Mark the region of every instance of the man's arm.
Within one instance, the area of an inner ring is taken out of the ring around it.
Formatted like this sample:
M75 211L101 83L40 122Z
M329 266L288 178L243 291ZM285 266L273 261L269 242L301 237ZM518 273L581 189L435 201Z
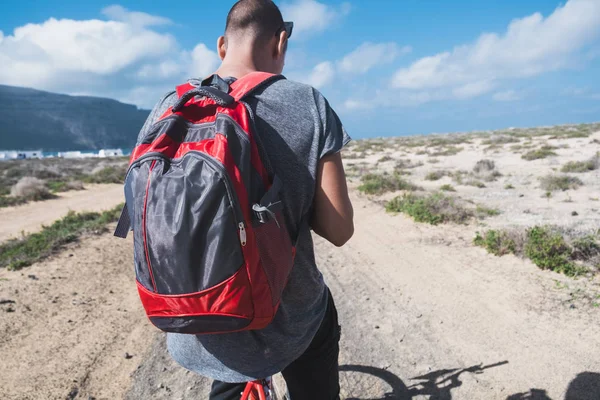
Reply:
M354 232L353 213L353 208L349 198L347 184L341 157L340 152L323 157L319 162L317 174L317 182L313 207L313 212L311 226L315 233L321 236L336 246L341 247L352 237Z

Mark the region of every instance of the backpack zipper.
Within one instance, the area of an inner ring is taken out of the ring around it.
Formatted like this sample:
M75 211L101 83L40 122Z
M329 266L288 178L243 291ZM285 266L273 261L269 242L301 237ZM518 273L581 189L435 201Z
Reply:
M147 205L150 185L153 171L157 160L153 160L150 166L148 178L146 186L146 190L144 198L144 203L142 217L142 228L144 251L148 268L149 273L152 285L155 293L157 293L157 288L152 269L148 246L147 241Z
M230 202L233 206L235 217L238 223L238 230L241 246L245 247L247 243L247 234L243 215L240 204L239 198L234 190L233 190L231 181L228 173L225 167L219 162L212 157L205 153L194 151L190 151L189 154L198 156L213 165L213 167L222 172L223 179Z
M229 200L232 205L240 240L240 243L243 248L247 243L247 235L246 226L240 203L239 198L232 186L231 180L225 167L218 161L208 154L198 151L190 151L186 154L200 158L206 161L215 169L221 172ZM160 153L149 153L140 158L135 163L146 160L144 159L152 158L173 161Z

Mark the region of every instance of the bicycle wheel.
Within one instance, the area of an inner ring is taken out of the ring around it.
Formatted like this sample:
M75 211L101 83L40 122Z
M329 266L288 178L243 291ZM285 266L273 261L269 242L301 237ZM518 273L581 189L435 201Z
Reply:
M341 398L348 400L385 400L394 399L407 400L411 399L408 389L401 379L389 371L374 367L355 365L343 365L339 367L340 375Z

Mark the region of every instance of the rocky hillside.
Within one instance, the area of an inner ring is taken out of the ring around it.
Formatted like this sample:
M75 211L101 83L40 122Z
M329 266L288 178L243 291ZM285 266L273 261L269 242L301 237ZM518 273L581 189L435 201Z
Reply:
M98 149L103 148L132 148L138 133L149 113L149 110L140 110L135 105L124 104L112 99L63 95L25 88L0 85L0 149L41 149L45 151Z

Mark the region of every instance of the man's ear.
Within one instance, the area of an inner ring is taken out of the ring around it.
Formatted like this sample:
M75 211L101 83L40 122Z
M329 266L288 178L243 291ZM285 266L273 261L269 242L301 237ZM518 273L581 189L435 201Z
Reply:
M224 36L220 36L217 41L217 46L218 54L221 60L224 60L227 50L226 40Z
M287 49L288 39L287 34L284 29L279 35L277 39L276 55L275 53L276 58L283 58L285 55Z

